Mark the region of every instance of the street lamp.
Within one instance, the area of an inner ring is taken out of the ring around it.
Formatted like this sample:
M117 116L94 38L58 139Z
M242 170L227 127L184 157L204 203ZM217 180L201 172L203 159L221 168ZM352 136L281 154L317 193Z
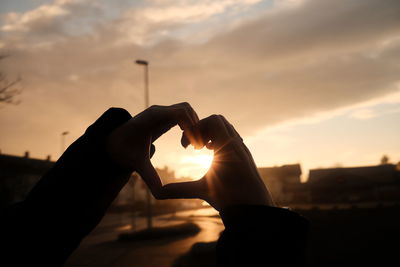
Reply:
M148 108L149 106L149 83L148 66L149 65L148 61L144 60L136 60L135 62L136 64L144 66L144 87L145 93L144 91L145 99L145 108Z
M140 59L135 61L136 64L144 66L144 87L145 105L145 109L149 107L149 81L148 68L149 62L145 60L140 60ZM146 192L147 212L147 225L148 229L152 229L152 213L151 196L150 191L148 187L146 187Z
M67 131L65 131L61 133L61 155L64 153L65 149L65 138L67 134L68 136L69 132Z

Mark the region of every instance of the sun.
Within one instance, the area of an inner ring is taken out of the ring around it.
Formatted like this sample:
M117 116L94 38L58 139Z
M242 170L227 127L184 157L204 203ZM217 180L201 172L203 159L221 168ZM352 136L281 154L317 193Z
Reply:
M194 180L196 180L202 177L208 170L211 166L213 159L213 155L208 151L199 150L195 150L193 149L192 153L189 155L185 155L181 160L180 164L182 167L182 173L184 173L184 176L190 177Z
M194 165L198 165L199 168L203 168L206 170L208 170L211 166L213 158L213 156L211 155L197 155L191 158L192 162Z

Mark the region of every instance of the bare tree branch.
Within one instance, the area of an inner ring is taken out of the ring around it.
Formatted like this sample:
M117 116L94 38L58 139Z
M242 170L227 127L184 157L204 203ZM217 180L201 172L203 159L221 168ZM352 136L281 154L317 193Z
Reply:
M21 89L17 88L16 85L21 82L21 78L19 77L11 81L7 79L6 75L2 72L0 72L0 103L14 104L18 104L20 102L16 101L16 96L21 93ZM4 59L8 57L8 55L0 55L0 60Z

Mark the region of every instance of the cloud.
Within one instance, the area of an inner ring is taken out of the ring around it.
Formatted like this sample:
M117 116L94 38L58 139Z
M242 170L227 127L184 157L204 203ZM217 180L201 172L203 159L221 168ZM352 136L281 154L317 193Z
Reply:
M397 90L391 93L375 98L366 101L358 102L354 104L333 109L325 110L307 115L302 117L298 116L280 122L276 124L266 126L248 136L248 141L255 143L260 139L271 136L279 135L283 132L291 132L295 127L303 125L314 125L334 118L343 117L348 117L360 120L366 120L389 114L399 113L398 103L400 105L400 85L397 85Z
M397 105L396 107L393 107L385 109L362 109L356 110L350 114L350 117L355 119L362 120L366 120L387 115L398 113L400 113L400 109Z
M101 6L95 0L56 0L49 4L43 4L34 9L21 13L12 12L2 15L2 24L0 28L3 39L7 40L8 45L20 47L24 49L33 45L38 46L49 45L56 41L64 41L66 38L78 33L86 32L90 29L89 24L90 21L96 21L96 16L99 16L102 12Z
M65 9L58 5L44 5L39 7L34 10L21 14L16 13L12 13L6 14L5 19L4 17L5 23L1 28L2 31L7 32L16 32L20 31L25 32L33 30L37 27L48 27L55 18L60 17L66 16L69 12Z
M396 0L341 0L337 1L319 0L274 2L255 17L238 16L234 23L214 24L213 16L222 16L231 10L253 6L257 1L198 1L193 2L157 1L150 2L151 6L135 6L112 18L99 15L107 13L107 6L90 1L58 1L25 13L14 15L8 14L2 26L2 49L13 55L3 69L11 73L20 73L24 78L24 101L15 112L13 131L26 132L29 124L23 124L28 113L33 124L38 123L37 116L42 119L41 124L49 136L54 129L54 116L60 116L59 129L63 123L82 129L107 107L113 105L123 106L137 113L143 106L143 92L142 69L132 64L135 58L144 58L150 60L150 95L152 103L167 104L183 101L190 101L203 117L213 113L221 113L231 120L243 134L249 135L268 126L346 107L381 97L396 91L400 72L400 31L399 24L400 2ZM199 43L190 42L192 35L215 27L225 30ZM89 29L74 35L72 29L77 27L76 20L90 20ZM181 30L187 30L186 40L173 38ZM0 115L0 119L5 121L5 115ZM78 15L74 10L81 10Z
M192 1L150 1L151 5L147 5L143 7L127 9L119 18L115 20L111 26L112 30L117 30L122 38L117 40L118 44L134 43L146 46L156 43L162 39L170 38L171 37L176 38L179 31L188 32L182 38L188 37L192 39L193 35L192 27L199 28L198 25L213 19L218 15L222 15L227 19L234 14L237 14L247 8L262 1L260 0L241 0L237 1L227 0L213 1L209 0L197 1Z
M230 8L237 8L241 6L251 5L261 1L262 0L244 0L240 1L225 0L221 1L184 1L177 4L175 1L168 4L163 3L155 7L149 7L135 12L139 19L156 23L169 22L187 23L201 21L217 14L223 13Z
M357 110L352 113L351 116L351 117L362 120L370 119L378 116L373 110L369 109L360 109L362 110Z

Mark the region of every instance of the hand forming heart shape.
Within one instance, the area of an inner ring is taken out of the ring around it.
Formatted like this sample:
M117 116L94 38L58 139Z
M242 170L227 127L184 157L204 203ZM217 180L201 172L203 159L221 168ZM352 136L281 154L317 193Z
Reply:
M152 106L136 116L117 129L110 135L107 146L108 151L112 159L120 165L132 171L137 171L146 183L155 198L159 199L180 198L199 198L206 201L215 208L219 210L231 205L242 204L265 205L274 206L271 196L260 177L253 159L248 149L244 144L242 139L230 123L222 115L213 115L204 119L200 120L191 106L187 103L182 103L170 106ZM211 167L203 178L197 181L162 185L160 178L150 160L155 150L153 142L170 129L178 124L183 131L181 143L186 148L190 143L198 149L205 147L214 150L214 159Z

